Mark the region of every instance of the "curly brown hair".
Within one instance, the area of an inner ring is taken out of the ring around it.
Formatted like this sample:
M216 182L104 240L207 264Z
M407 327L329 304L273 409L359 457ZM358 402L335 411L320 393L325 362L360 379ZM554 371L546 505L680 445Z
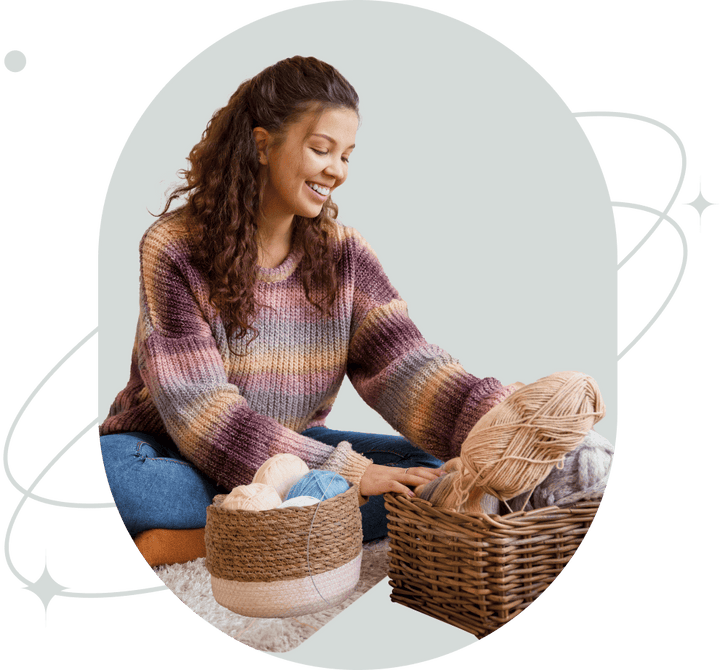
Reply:
M250 333L246 346L259 334L253 323L259 308L254 297L258 255L256 220L260 209L260 198L263 186L259 178L259 158L252 128L262 127L281 141L289 126L310 110L319 114L330 108L348 108L359 114L359 98L354 88L335 68L315 58L296 56L276 63L240 85L226 106L216 111L188 158L191 167L178 173L186 182L172 191L160 216L166 215L173 201L187 195L187 201L171 212L182 212L190 222L196 243L194 261L208 277L211 303L222 317L230 344L235 335L240 342ZM292 244L304 250L300 270L306 298L320 311L327 312L337 296L337 252L333 232L338 209L329 197L316 218L294 217Z

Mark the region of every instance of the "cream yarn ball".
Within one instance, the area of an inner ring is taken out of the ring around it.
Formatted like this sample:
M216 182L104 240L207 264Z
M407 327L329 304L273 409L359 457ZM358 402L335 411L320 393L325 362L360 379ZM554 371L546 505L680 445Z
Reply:
M320 500L311 496L299 496L290 498L285 501L279 505L279 508L294 507L308 506L320 503Z
M292 486L299 480L309 472L308 466L302 459L295 455L287 453L280 453L267 460L263 464L257 471L253 479L253 483L260 483L272 486L277 492L282 499L284 499Z
M232 510L257 511L268 510L278 507L282 502L276 490L271 485L260 483L252 483L248 485L237 486L227 495L222 503L222 508Z

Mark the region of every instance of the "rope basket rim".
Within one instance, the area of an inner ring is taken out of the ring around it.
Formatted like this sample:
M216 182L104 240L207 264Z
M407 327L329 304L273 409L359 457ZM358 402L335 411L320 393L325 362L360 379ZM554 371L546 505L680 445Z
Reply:
M274 520L275 517L280 518L288 513L301 514L313 516L319 505L332 502L336 504L353 494L358 498L358 486L354 483L348 482L350 486L347 490L330 498L311 505L297 506L290 506L282 508L275 508L264 510L253 510L227 509L222 507L222 503L229 494L217 494L213 499L212 503L207 507L212 507L216 512L222 515L231 515L246 516L255 519L264 516L269 520Z
M384 494L386 501L399 507L404 507L410 511L414 506L418 512L424 512L463 526L469 524L485 524L487 528L512 530L542 520L546 521L555 517L559 518L566 517L571 510L581 511L599 508L603 496L601 492L595 497L562 505L554 505L528 510L522 510L505 514L477 512L468 513L455 511L449 508L438 507L433 505L430 501L415 497L411 498L403 494L391 492Z

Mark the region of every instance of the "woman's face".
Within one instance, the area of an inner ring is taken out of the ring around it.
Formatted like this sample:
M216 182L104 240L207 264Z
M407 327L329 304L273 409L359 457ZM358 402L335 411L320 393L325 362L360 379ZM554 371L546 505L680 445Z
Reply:
M355 138L358 126L358 117L355 111L345 108L334 108L323 111L319 118L311 111L287 128L284 140L274 146L271 140L265 145L261 140L265 131L256 128L255 135L261 154L261 170L265 171L266 182L262 195L262 213L265 219L271 221L297 215L314 219L319 214L323 204L332 192L347 179L349 157L355 145Z

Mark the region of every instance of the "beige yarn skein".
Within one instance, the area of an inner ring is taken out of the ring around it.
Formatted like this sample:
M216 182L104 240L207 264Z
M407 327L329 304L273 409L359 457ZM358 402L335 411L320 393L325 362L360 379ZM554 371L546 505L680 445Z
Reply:
M502 500L507 500L532 489L546 477L555 466L562 467L564 456L577 447L594 424L605 415L605 407L597 384L593 378L582 373L569 371L552 374L519 389L485 414L469 433L461 448L459 473L454 482L454 503L462 504L476 487Z
M459 467L460 458L455 458L445 463L441 468L448 473L426 485L421 485L415 488L415 495L421 499L428 500L434 507L447 509L464 514L479 514L484 513L488 514L497 512L497 499L487 495L479 487L471 488L467 497L461 502L455 490L455 482L461 476L461 472L454 465L456 461Z
M266 460L257 471L253 479L253 483L260 483L267 484L275 488L280 497L284 500L293 485L309 472L309 467L303 460L294 454L280 453Z
M257 511L268 510L278 507L282 502L276 490L270 485L259 483L252 483L248 485L241 485L234 488L225 498L222 503L222 508L232 510Z

